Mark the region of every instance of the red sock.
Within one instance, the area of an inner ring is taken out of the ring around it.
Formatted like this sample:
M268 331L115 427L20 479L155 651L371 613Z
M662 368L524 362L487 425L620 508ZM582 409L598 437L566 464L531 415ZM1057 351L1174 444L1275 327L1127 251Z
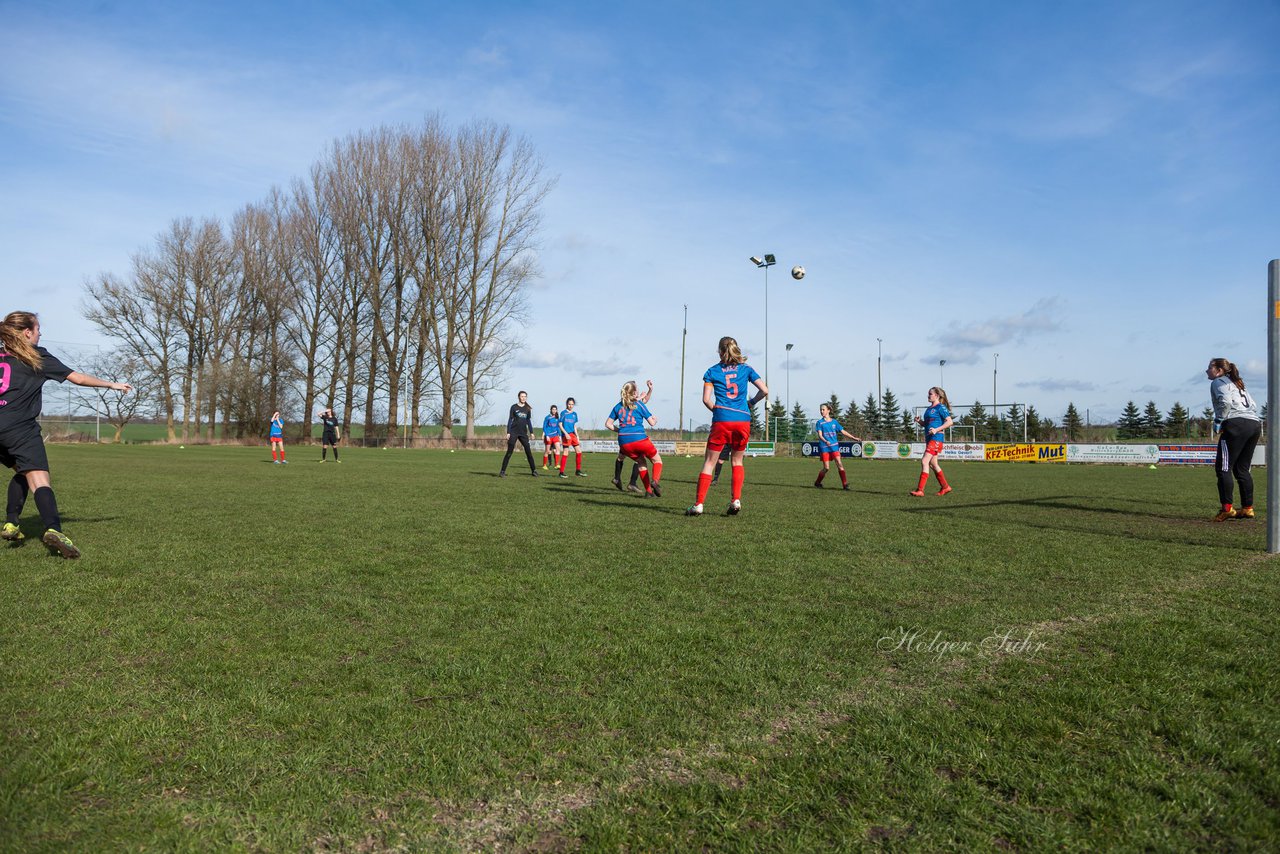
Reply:
M924 488L927 483L929 477L928 472L922 472L919 478L916 492L922 492Z
M842 483L842 485L847 486L848 482L846 470L842 468L839 472Z
M561 456L559 463L559 469L560 473L564 473L568 457L567 452Z
M543 459L542 464L544 468L547 466L548 458L548 454L544 451Z
M639 471L639 476L647 492L650 487L649 473L647 468L641 468Z
M1222 506L1222 509L1224 512L1233 510L1233 503L1224 503Z
M695 504L703 504L710 487L713 475L705 473L700 473L698 480Z
M945 477L942 471L939 469L935 471L938 482L942 488L949 488Z
M659 462L655 462L653 465L653 479L656 483L661 481L661 475L663 467L663 463Z
M820 483L823 481L827 473L827 469L820 469L817 479L817 482Z
M580 472L582 468L582 455L580 451L576 453L576 471Z
M745 476L745 467L741 465L732 466L732 479L731 496L733 500L740 500Z

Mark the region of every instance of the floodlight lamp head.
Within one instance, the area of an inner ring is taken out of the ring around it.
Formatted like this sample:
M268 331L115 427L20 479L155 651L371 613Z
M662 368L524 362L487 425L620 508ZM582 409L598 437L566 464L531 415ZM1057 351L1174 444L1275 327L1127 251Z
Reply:
M763 266L765 262L758 256L752 256L749 260L758 267Z
M764 265L769 266L776 264L776 257L772 254L766 254L764 257Z

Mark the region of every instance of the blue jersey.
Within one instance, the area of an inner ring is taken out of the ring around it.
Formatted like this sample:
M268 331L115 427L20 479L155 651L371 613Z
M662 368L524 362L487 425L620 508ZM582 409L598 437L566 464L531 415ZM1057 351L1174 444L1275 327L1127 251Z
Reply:
M819 452L837 452L839 448L839 438L843 430L842 425L833 419L820 419L815 424L815 429L819 437Z
M946 435L940 430L935 434L930 434L929 430L940 428L951 415L946 405L939 403L927 408L922 415L923 426L925 431L925 441L944 441Z
M282 438L283 425L280 421L272 420L270 428L270 438Z
M615 421L618 427L618 439L620 446L647 438L644 421L652 415L644 403L638 401L633 409L627 410L620 401L610 413L609 418Z
M718 362L706 371L703 378L704 384L710 384L714 387L715 403L712 419L713 423L722 422L742 422L751 420L751 414L748 402L751 396L750 386L761 377L753 368L746 364L726 366Z
M542 428L544 439L550 437L558 437L561 435L560 430L560 422L557 416L549 414L544 419Z
M576 434L576 425L579 419L579 414L575 411L563 411L560 416L560 423L562 428L566 434L571 435Z

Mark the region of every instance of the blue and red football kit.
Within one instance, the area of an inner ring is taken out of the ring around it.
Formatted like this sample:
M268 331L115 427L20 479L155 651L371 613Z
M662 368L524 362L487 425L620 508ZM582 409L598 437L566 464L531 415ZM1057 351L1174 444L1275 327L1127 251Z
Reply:
M646 405L642 402L637 402L633 409L626 409L620 401L611 411L608 417L616 423L618 430L618 440L620 446L647 439L644 421L652 416Z
M565 444L568 446L579 446L579 440L576 431L576 426L580 417L576 411L565 411L560 414L559 422L565 435Z
M558 443L561 438L560 421L558 417L554 415L548 414L544 419L542 427L544 442L553 443Z
M718 452L727 446L734 451L745 451L749 439L751 415L750 407L751 387L761 376L748 364L726 365L717 362L704 373L703 382L712 386L715 400L712 418L712 427L707 444L708 448Z
M921 417L925 434L926 446L926 453L940 455L942 450L945 437L941 427L951 415L947 407L942 402L926 408ZM934 429L938 429L938 433L929 433Z
M703 378L704 384L710 384L714 387L715 399L712 422L750 422L751 416L749 401L751 396L750 387L761 376L748 364L731 365L727 366L718 362L706 371Z
M832 459L836 459L840 457L839 438L843 431L842 425L833 419L819 419L815 424L815 429L819 437L819 452L824 462Z

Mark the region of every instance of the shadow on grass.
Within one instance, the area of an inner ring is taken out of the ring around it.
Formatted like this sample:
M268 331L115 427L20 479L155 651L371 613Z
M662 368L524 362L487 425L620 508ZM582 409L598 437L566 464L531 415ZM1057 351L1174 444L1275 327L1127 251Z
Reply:
M952 510L974 510L1008 507L1044 509L1103 516L1147 519L1165 523L1168 535L1140 533L1130 529L1106 530L1091 525L1070 523L1071 517L1059 518L1050 523L1030 519L1023 515L1011 515L999 521L1033 529L1174 544L1225 548L1237 551L1254 551L1255 547L1243 542L1224 540L1222 536L1239 536L1234 531L1256 528L1252 522L1242 521L1215 523L1209 518L1189 518L1185 516L1116 507L1099 506L1080 496L1062 496L1042 498L956 502L930 494L901 509L909 513L927 513Z

